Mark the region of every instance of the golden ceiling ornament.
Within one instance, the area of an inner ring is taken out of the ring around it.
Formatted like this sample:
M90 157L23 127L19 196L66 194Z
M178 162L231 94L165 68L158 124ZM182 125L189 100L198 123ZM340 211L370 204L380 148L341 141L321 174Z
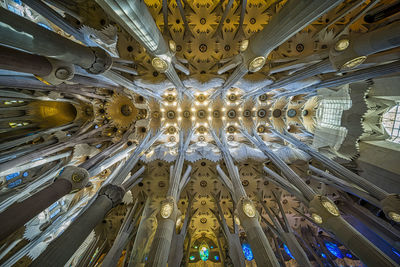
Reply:
M174 199L172 197L168 197L167 199L162 202L160 210L160 214L162 218L166 219L170 217L174 209Z
M312 216L313 221L317 223L318 224L322 224L323 222L323 220L321 216L315 213L312 213L311 218Z
M321 201L321 205L331 214L336 217L340 215L339 209L338 209L336 205L329 200L325 199L322 199Z
M134 105L132 100L126 96L116 93L112 96L111 100L106 103L104 107L106 117L110 120L110 123L114 126L119 129L127 129L137 120L138 110Z
M264 65L266 61L266 58L264 56L260 56L255 58L249 63L249 64L248 68L250 72L256 72L260 70Z
M167 61L159 57L154 57L151 63L154 68L155 69L159 72L163 73L164 72L168 69L168 65L169 65Z
M400 214L397 213L393 211L392 211L388 213L389 218L394 221L398 223L400 223Z
M249 199L243 199L242 206L243 212L250 218L254 218L256 215L256 210L251 200Z
M354 68L358 66L364 62L366 60L367 56L361 56L350 60L343 64L340 70L346 70Z
M343 38L339 40L338 40L335 45L335 47L334 47L336 51L340 52L345 50L349 47L350 43L350 40L347 38Z

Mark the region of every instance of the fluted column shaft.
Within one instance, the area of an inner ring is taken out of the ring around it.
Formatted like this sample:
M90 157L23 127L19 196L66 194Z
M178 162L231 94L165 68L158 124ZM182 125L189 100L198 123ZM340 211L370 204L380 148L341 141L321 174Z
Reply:
M292 254L299 266L312 266L309 260L307 255L304 250L301 246L299 242L298 242L294 233L292 232L288 232L290 233L282 233L282 236L283 234L285 240L285 244L288 246L289 250Z
M53 241L39 257L35 259L31 265L31 267L41 267L43 266L62 267L69 259L79 247L93 229L104 217L111 209L121 201L125 192L123 188L119 186L109 184L100 189L99 194L95 200L84 212L80 214L62 234Z
M166 54L169 50L167 45L147 7L144 1L113 0L96 0L97 3L132 36L139 42L153 55L157 55Z
M143 264L145 261L145 254L149 245L149 241L151 241L153 233L155 232L155 228L153 228L153 224L152 220L156 218L152 216L153 212L150 206L151 198L147 198L146 203L141 216L141 220L137 231L134 244L132 249L130 262L128 266L135 266L138 264Z
M0 214L0 241L11 234L53 203L73 190L81 189L87 184L88 178L88 174L86 170L71 166L67 166L57 180L47 187L37 193L22 201L14 204Z
M0 43L21 49L31 53L40 55L78 65L91 72L96 74L104 71L111 66L111 57L103 50L97 47L92 48L81 45L75 42L63 37L56 33L48 30L34 23L5 9L0 9ZM98 58L103 58L102 62L98 61Z
M162 218L159 213L157 216L158 224L156 234L155 234L148 259L145 266L148 267L152 267L165 266L168 261L169 253L173 234L175 227L176 217L177 213L176 211L177 207L175 205L173 214L168 218Z
M369 79L371 79L389 74L398 73L400 70L400 61L396 61L394 62L363 69L350 72L345 75L326 79L317 84L304 88L297 90L295 90L278 94L274 97L288 96L300 94L305 93L310 93L316 91L317 89L331 87L336 87L355 82L362 81Z
M262 229L258 220L258 216L260 216L258 213L252 218L246 215L243 211L242 202L238 206L238 212L241 224L244 229L246 233L247 239L251 247L257 266L269 267L270 266L280 266L271 247Z
M337 173L346 179L351 181L366 190L375 197L379 200L385 199L388 195L388 193L361 177L346 168L333 160L325 156L309 146L295 138L293 136L283 135L273 129L272 131L282 138L295 145L300 149L311 155L311 156L325 165L328 169Z

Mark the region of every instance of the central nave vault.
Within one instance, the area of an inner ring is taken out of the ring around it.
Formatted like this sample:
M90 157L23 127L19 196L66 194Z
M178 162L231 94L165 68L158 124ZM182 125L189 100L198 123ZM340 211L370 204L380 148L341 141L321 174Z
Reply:
M0 0L0 19L0 266L391 266L400 264L400 209L399 128L400 36L400 2L392 0L144 0L40 0Z

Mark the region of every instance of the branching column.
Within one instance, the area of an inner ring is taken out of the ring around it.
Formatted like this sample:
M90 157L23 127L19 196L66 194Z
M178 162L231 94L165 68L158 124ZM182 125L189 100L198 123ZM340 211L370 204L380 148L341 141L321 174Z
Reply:
M179 64L173 54L176 51L169 51L168 46L159 30L144 1L112 0L96 0L97 3L132 36L145 47L148 52L153 56L152 65L156 70L165 74L177 88L180 93L186 91L186 89L176 72L173 66L182 67L184 72L190 72L185 67Z
M225 136L223 131L220 129L221 136L221 140L219 139L214 130L210 129L212 135L222 153L225 162L227 167L230 178L232 182L234 193L234 197L238 207L237 208L241 224L245 230L247 237L254 254L257 265L262 266L280 266L269 243L262 229L258 219L259 215L253 203L246 193L241 182L238 170L234 164L227 145Z
M267 55L274 49L297 33L299 31L326 12L343 1L337 0L322 1L314 0L305 0L303 1L289 0L279 12L275 15L272 18L263 30L253 36L249 41L249 45L247 49L242 55L242 62L231 75L227 80L223 86L223 90L226 91L231 87L249 71L254 72L260 70L265 63Z
M282 134L274 130L271 130L276 134L287 141L295 145L302 150L306 152L326 166L329 170L339 175L345 179L350 181L368 192L380 202L381 206L387 217L397 222L400 222L400 198L398 194L390 194L358 175L331 159L325 156L309 146L292 136L288 133Z
M193 128L188 134L186 140L184 140L184 131L180 131L178 156L174 166L171 170L170 175L169 189L165 200L161 204L160 211L157 215L158 226L150 251L147 262L145 266L166 266L168 261L169 253L171 246L172 237L178 213L178 209L176 204L176 200L179 196L182 189L189 179L189 175L191 170L191 166L188 166L185 173L182 178L183 167L185 156L185 152L191 139L193 132Z

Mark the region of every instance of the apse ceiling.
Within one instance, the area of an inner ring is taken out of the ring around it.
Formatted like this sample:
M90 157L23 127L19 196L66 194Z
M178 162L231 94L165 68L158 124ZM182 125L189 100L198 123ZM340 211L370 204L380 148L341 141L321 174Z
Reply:
M62 144L38 160L49 160L43 170L27 161L11 158L9 151L4 151L0 165L2 211L29 193L9 185L21 178L17 188L39 189L38 177L51 180L65 164L84 167L90 172L89 183L84 189L64 197L56 205L60 210L55 216L50 206L2 244L1 263L6 266L30 264L73 220L73 215L90 201L104 184L134 180L134 187L125 194L121 205L111 210L86 240L88 244L97 238L107 240L103 254L111 247L125 218L136 201L141 208L134 211L139 218L142 210L148 227L154 230L148 240L153 240L159 212L163 217L166 198L176 204L176 235L185 227L184 242L187 262L195 264L207 260L220 265L230 249L228 233L240 238L248 264L256 264L248 249L249 238L240 220L237 205L248 198L265 232L271 237L286 227L305 239L305 247L318 243L306 256L318 263L326 262L360 266L360 260L347 248L318 226L318 213L309 212L309 200L298 189L299 185L329 199L331 205L359 199L345 194L354 187L361 195L368 191L352 181L342 185L308 149L320 152L328 161L333 159L348 163L359 156L359 141L373 136L388 137L380 122L382 113L392 104L367 97L372 88L369 83L360 88L350 84L393 73L398 66L396 45L387 45L383 48L372 48L362 55L356 48L358 38L396 23L397 15L378 16L383 9L397 1L327 1L310 13L293 1L279 0L176 0L170 1L146 0L130 5L128 1L99 0L95 1L17 1L1 0L4 7L80 45L100 48L106 55L94 49L96 61L88 68L74 62L75 66L55 75L55 82L39 75L32 80L17 79L13 85L3 86L1 109L21 110L26 117L6 121L4 126L18 131L8 137L8 130L1 131L0 136L10 141L19 138L19 133L27 134L46 129L46 136L37 135L28 145L45 145ZM280 262L295 266L295 260L282 240L270 238ZM346 256L326 260L327 250L319 247L329 242ZM244 192L241 199L232 176L236 176ZM118 176L126 162L133 163L122 178ZM73 264L87 248L83 246L70 260ZM14 178L3 178L16 173L13 165L22 166ZM143 250L143 255L151 254L148 244ZM297 183L287 178L288 174L299 179ZM24 144L20 143L14 151L22 151ZM52 171L53 175L43 177L43 173ZM25 172L30 179L21 179ZM72 124L74 129L62 127ZM138 229L140 220L135 221Z

